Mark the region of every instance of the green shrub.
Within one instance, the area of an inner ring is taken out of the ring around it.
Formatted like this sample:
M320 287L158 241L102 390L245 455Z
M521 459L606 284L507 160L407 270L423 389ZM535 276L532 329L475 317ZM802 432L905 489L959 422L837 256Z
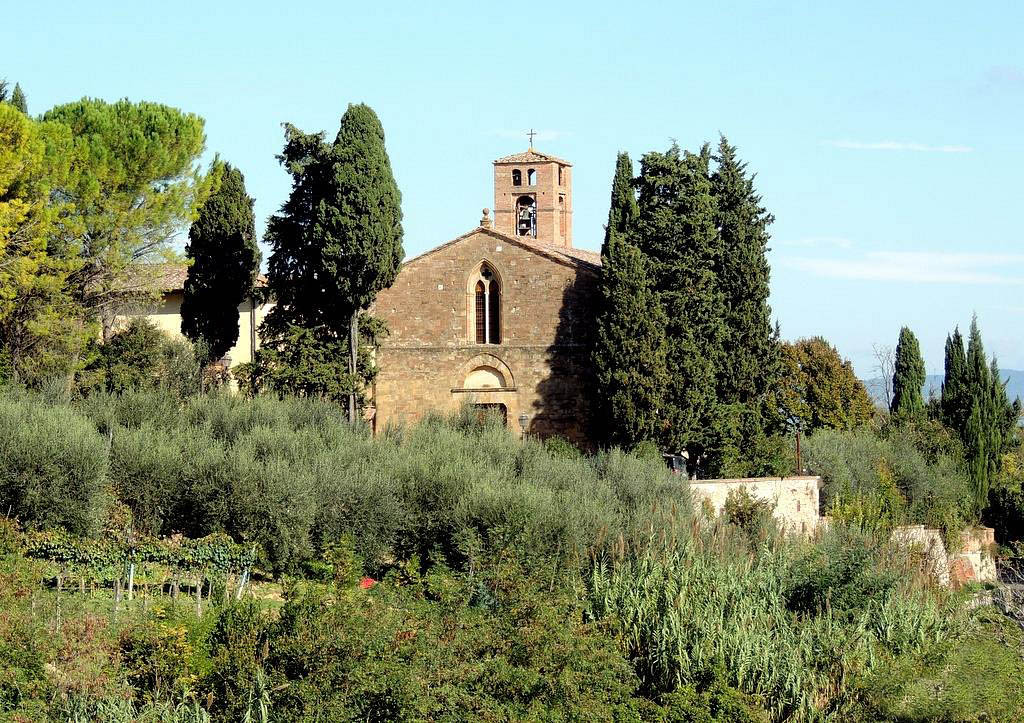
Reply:
M865 429L855 431L819 430L804 441L804 462L812 473L821 475L823 480L823 506L842 516L845 506L876 508L879 516L872 527L878 529L909 523L918 523L940 528L948 539L953 539L970 521L968 481L959 459L945 450L956 448L945 446L935 439L941 434L933 431L927 435L913 427L886 429L884 436ZM857 516L856 509L846 509L851 516Z
M783 593L788 609L803 614L820 614L827 610L850 618L866 610L874 603L883 603L896 591L898 580L896 572L881 565L882 546L870 536L835 524L825 535L820 544L809 546L794 560L784 585Z
M48 407L0 397L0 506L6 514L16 517L27 527L38 528L63 527L77 534L91 534L97 530L108 498L105 489L108 464L106 442L91 424L66 406Z

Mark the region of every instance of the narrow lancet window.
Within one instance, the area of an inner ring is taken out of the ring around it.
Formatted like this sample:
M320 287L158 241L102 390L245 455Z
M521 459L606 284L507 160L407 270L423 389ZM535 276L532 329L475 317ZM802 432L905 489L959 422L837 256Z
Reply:
M501 295L500 286L491 269L484 265L480 268L479 275L474 288L475 292L474 305L474 323L475 339L477 344L501 344L501 338Z

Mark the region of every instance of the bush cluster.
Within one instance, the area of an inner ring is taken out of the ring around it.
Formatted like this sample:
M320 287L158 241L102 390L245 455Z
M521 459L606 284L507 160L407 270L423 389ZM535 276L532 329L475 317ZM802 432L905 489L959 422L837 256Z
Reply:
M855 522L861 526L882 532L900 524L919 523L942 529L949 540L968 524L975 521L970 502L969 484L956 443L940 430L905 425L884 430L880 434L867 429L848 431L822 429L809 436L804 442L804 458L807 469L823 478L823 507L834 517Z
M313 400L213 395L184 398L165 388L112 395L99 391L77 401L8 391L0 401L0 468L12 512L29 530L63 526L85 536L126 507L138 534L195 538L218 532L261 550L263 567L286 583L283 608L215 593L187 614L162 599L148 610L136 602L101 620L87 610L90 592L45 591L49 621L33 614L41 570L17 571L35 563L0 535L0 560L12 570L0 589L0 646L0 710L42 718L129 720L486 719L751 721L865 716L883 695L897 695L909 673L962 638L965 615L956 599L925 587L888 547L885 530L840 519L826 537L807 541L780 537L763 502L735 494L718 520L692 517L686 486L657 457L610 451L587 457L559 442L520 441L494 420L481 421L469 411L449 417L430 416L414 427L392 427L375 437L348 424L337 406ZM905 514L932 509L942 457L928 458L923 444L817 433L812 438L810 459L831 461L827 492L838 500L851 491Z
M130 508L138 533L155 536L180 533L193 538L224 531L241 543L258 543L267 568L276 574L301 572L342 536L351 536L370 573L380 574L394 563L414 557L462 566L490 550L513 546L528 555L552 559L580 568L596 546L642 533L658 510L688 510L687 492L657 459L643 459L614 450L590 458L536 441L520 442L495 421L480 423L469 412L450 418L434 416L409 429L394 428L374 440L365 428L351 428L336 405L311 399L242 398L225 394L182 398L170 391L158 389L117 394L94 393L79 402L42 404L40 398L15 395L0 400L0 428L13 431L0 440L0 475L10 480L4 501L26 527L64 526L77 533L89 533L103 516L103 505L115 498Z

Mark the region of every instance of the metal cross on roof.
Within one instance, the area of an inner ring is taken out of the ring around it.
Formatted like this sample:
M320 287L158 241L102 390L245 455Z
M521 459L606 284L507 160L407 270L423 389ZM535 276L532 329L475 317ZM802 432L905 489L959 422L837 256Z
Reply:
M529 138L529 143L531 149L533 146L533 140L534 136L538 133L531 128L531 129L527 134Z

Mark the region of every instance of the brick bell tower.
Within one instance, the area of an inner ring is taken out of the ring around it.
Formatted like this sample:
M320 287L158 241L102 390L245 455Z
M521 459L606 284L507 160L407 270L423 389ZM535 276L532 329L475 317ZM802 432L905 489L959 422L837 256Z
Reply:
M569 162L535 150L531 145L527 151L495 160L494 164L494 230L528 241L572 248L572 167Z

